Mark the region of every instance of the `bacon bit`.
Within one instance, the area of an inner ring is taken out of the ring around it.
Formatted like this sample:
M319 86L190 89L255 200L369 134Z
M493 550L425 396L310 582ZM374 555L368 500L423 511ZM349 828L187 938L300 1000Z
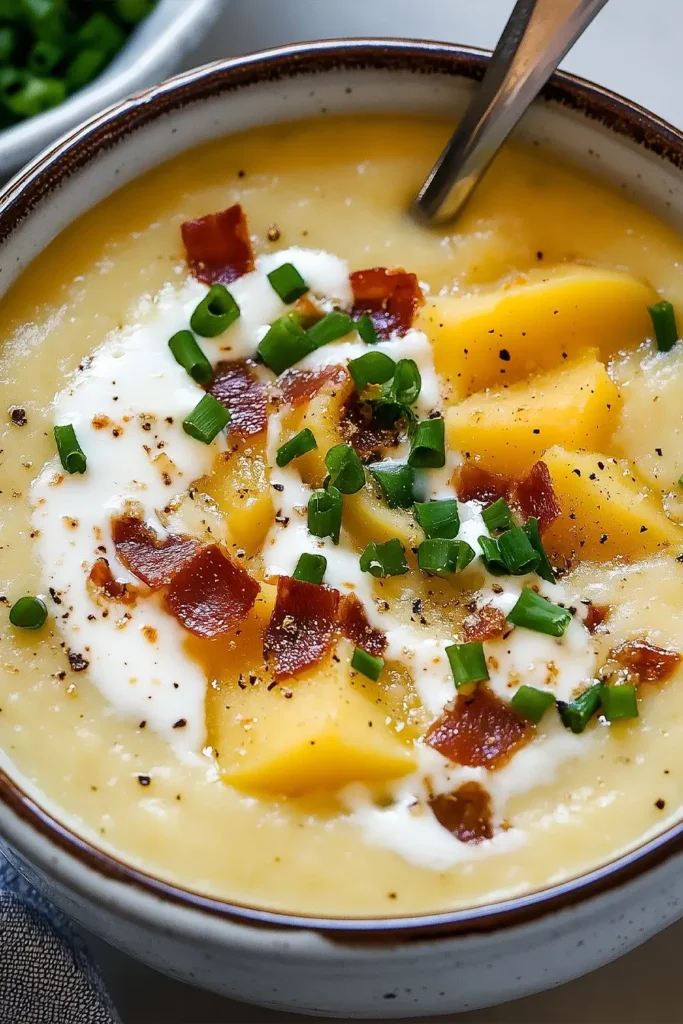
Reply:
M402 337L412 325L417 310L425 301L416 276L401 269L391 270L380 267L354 272L349 276L354 298L352 314L356 318L364 313L369 314L376 330L380 337L387 338L395 331Z
M338 591L324 586L296 580L291 577L279 576L276 603L268 626L264 635L264 653L267 658L273 658L274 676L277 681L296 675L318 663L330 649L337 626L337 614L340 596Z
M245 360L222 361L217 364L209 392L230 411L230 433L245 437L257 434L265 430L267 426L267 404L265 387L257 378L249 362Z
M310 400L323 389L338 387L343 385L350 381L348 371L342 366L338 365L324 366L318 370L288 370L280 377L279 384L283 400L295 408Z
M386 636L383 631L373 628L369 623L362 603L355 594L349 594L342 597L339 608L339 621L342 634L359 648L374 656L381 656L385 651L387 644Z
M194 634L206 638L214 638L231 630L243 620L254 605L261 586L244 569L227 558L217 545L208 545L197 551L175 575L165 595L166 603L179 621Z
M555 520L560 515L562 510L554 491L550 474L547 465L542 461L537 461L526 477L514 485L511 496L518 506L526 519L533 517L537 518L539 523L539 532L544 532Z
M681 654L651 644L647 641L636 639L622 644L609 653L618 663L639 677L640 681L647 682L657 682L669 678L681 661Z
M609 616L611 612L611 605L602 605L590 604L587 608L584 624L589 633L594 634L598 628Z
M307 330L325 316L324 310L307 295L303 295L295 304L292 311L296 314L302 327Z
M183 223L180 228L191 272L195 278L210 285L216 283L229 284L254 268L254 258L249 235L246 217L240 204L236 204L225 210Z
M492 640L503 636L508 629L504 613L490 603L480 608L476 608L463 622L464 638L466 642Z
M506 703L502 701L487 687L479 686L471 696L458 695L452 708L445 711L429 729L426 735L426 742L450 760L461 765L493 769L503 766L518 748L530 739L531 730Z
M125 582L115 579L108 561L105 557L97 558L90 571L89 579L92 584L113 600L126 604L134 604L137 597L136 588Z
M477 782L471 781L463 784L452 793L439 795L430 800L430 806L440 824L460 841L466 843L478 843L493 836L491 799L489 793Z
M345 405L340 422L340 431L343 439L352 445L361 458L367 458L376 453L383 448L395 447L399 444L400 431L397 427L383 428L377 425L373 415L373 407L370 403L362 402L354 394Z
M510 487L510 480L504 476L490 472L482 468L475 463L467 461L457 470L456 489L458 499L463 502L474 500L490 503L502 497L506 497Z
M157 587L170 583L176 574L197 551L198 542L182 536L170 535L160 540L151 529L140 519L130 516L112 519L112 536L117 554L122 563L144 583L151 587Z

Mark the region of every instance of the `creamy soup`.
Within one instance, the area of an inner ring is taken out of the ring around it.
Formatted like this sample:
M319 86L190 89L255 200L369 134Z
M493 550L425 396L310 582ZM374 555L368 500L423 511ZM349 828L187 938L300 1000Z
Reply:
M577 875L633 847L680 816L683 773L683 603L682 352L674 317L683 315L683 242L666 226L616 192L535 152L508 147L453 230L429 232L409 222L406 203L451 129L435 120L329 120L258 129L185 154L114 194L58 237L13 286L0 311L2 440L0 745L4 760L70 826L118 858L183 887L253 906L320 915L379 916L441 911L508 898Z

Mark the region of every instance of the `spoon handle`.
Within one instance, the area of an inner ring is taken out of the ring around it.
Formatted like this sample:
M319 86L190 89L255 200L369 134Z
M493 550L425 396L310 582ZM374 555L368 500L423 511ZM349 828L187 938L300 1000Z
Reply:
M422 223L433 221L450 195L448 213L439 217L439 222L449 222L459 213L501 145L568 51L608 0L518 0L495 49L483 80L452 137L438 159L414 201L412 212Z

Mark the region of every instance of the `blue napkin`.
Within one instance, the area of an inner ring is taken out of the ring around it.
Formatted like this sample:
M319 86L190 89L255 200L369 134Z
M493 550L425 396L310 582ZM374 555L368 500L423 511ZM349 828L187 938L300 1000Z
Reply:
M100 974L83 941L63 914L35 891L21 875L13 869L0 851L0 1024L119 1024L119 1019L106 991Z

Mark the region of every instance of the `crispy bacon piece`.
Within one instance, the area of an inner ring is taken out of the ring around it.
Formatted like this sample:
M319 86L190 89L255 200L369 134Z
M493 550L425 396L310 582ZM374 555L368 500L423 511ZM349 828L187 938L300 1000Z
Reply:
M471 781L463 784L452 793L438 795L430 800L430 806L440 824L463 843L478 843L485 839L491 839L493 834L491 798L486 789L477 782Z
M254 268L254 258L249 235L246 217L240 204L236 204L223 211L185 222L181 226L181 233L191 271L195 278L208 284L220 283L229 284Z
M504 476L487 471L471 461L467 461L458 469L456 477L456 491L459 500L463 502L474 500L490 503L502 497L506 497L510 487L510 480Z
M316 370L299 370L291 369L285 372L278 381L284 401L295 407L309 401L324 388L328 387L342 386L348 382L349 374L345 367L338 365L329 365Z
M514 485L511 496L520 509L526 519L533 517L538 518L539 532L544 532L555 520L561 513L561 508L554 491L550 474L547 465L542 461L537 461L526 477Z
M373 415L373 406L369 403L360 401L356 395L352 395L344 408L340 423L340 431L344 440L352 445L361 458L368 458L385 448L395 447L399 444L400 432L398 427L385 428L378 426Z
M450 760L461 765L494 769L503 766L518 748L529 740L531 730L506 703L502 701L487 687L479 686L471 696L458 695L451 709L445 711L426 733L426 742Z
M350 277L354 300L351 314L356 318L364 313L368 313L380 337L387 338L394 332L404 336L412 325L417 310L425 301L416 276L401 269L391 270L381 267L353 272Z
M339 621L342 634L358 647L375 656L381 656L385 651L387 644L386 636L383 631L373 628L368 621L363 604L355 594L348 594L341 598L339 609Z
M221 361L216 366L209 392L228 409L231 415L230 432L246 438L260 433L267 428L267 396L265 387L259 380L249 362L245 360Z
M639 677L640 681L647 682L658 682L669 678L681 661L681 653L661 648L644 640L636 639L622 644L611 652L611 656L621 665Z
M198 542L184 536L170 535L161 540L141 519L130 516L123 516L112 519L112 536L118 558L126 567L144 583L151 587L158 587L170 583L176 574L198 549Z
M136 588L124 581L115 579L107 558L101 557L96 560L90 571L89 580L97 589L102 591L106 596L115 601L126 604L134 604L137 597Z
M594 634L602 623L609 617L611 610L610 605L598 605L590 603L587 608L584 624L590 634Z
M292 311L296 314L302 327L307 330L326 316L324 311L309 295L305 295L296 301Z
M463 623L464 637L466 642L492 640L503 636L509 627L502 611L491 604L487 604L480 608L477 608L467 616Z
M231 630L243 620L254 605L261 586L244 569L227 558L217 545L208 545L199 549L175 575L165 595L166 604L179 621L195 635L206 638L215 638Z
M272 659L275 679L280 680L296 675L318 663L331 647L337 627L337 614L340 596L338 591L324 586L296 580L291 577L279 576L276 601L272 615L264 636L264 653L267 659Z

